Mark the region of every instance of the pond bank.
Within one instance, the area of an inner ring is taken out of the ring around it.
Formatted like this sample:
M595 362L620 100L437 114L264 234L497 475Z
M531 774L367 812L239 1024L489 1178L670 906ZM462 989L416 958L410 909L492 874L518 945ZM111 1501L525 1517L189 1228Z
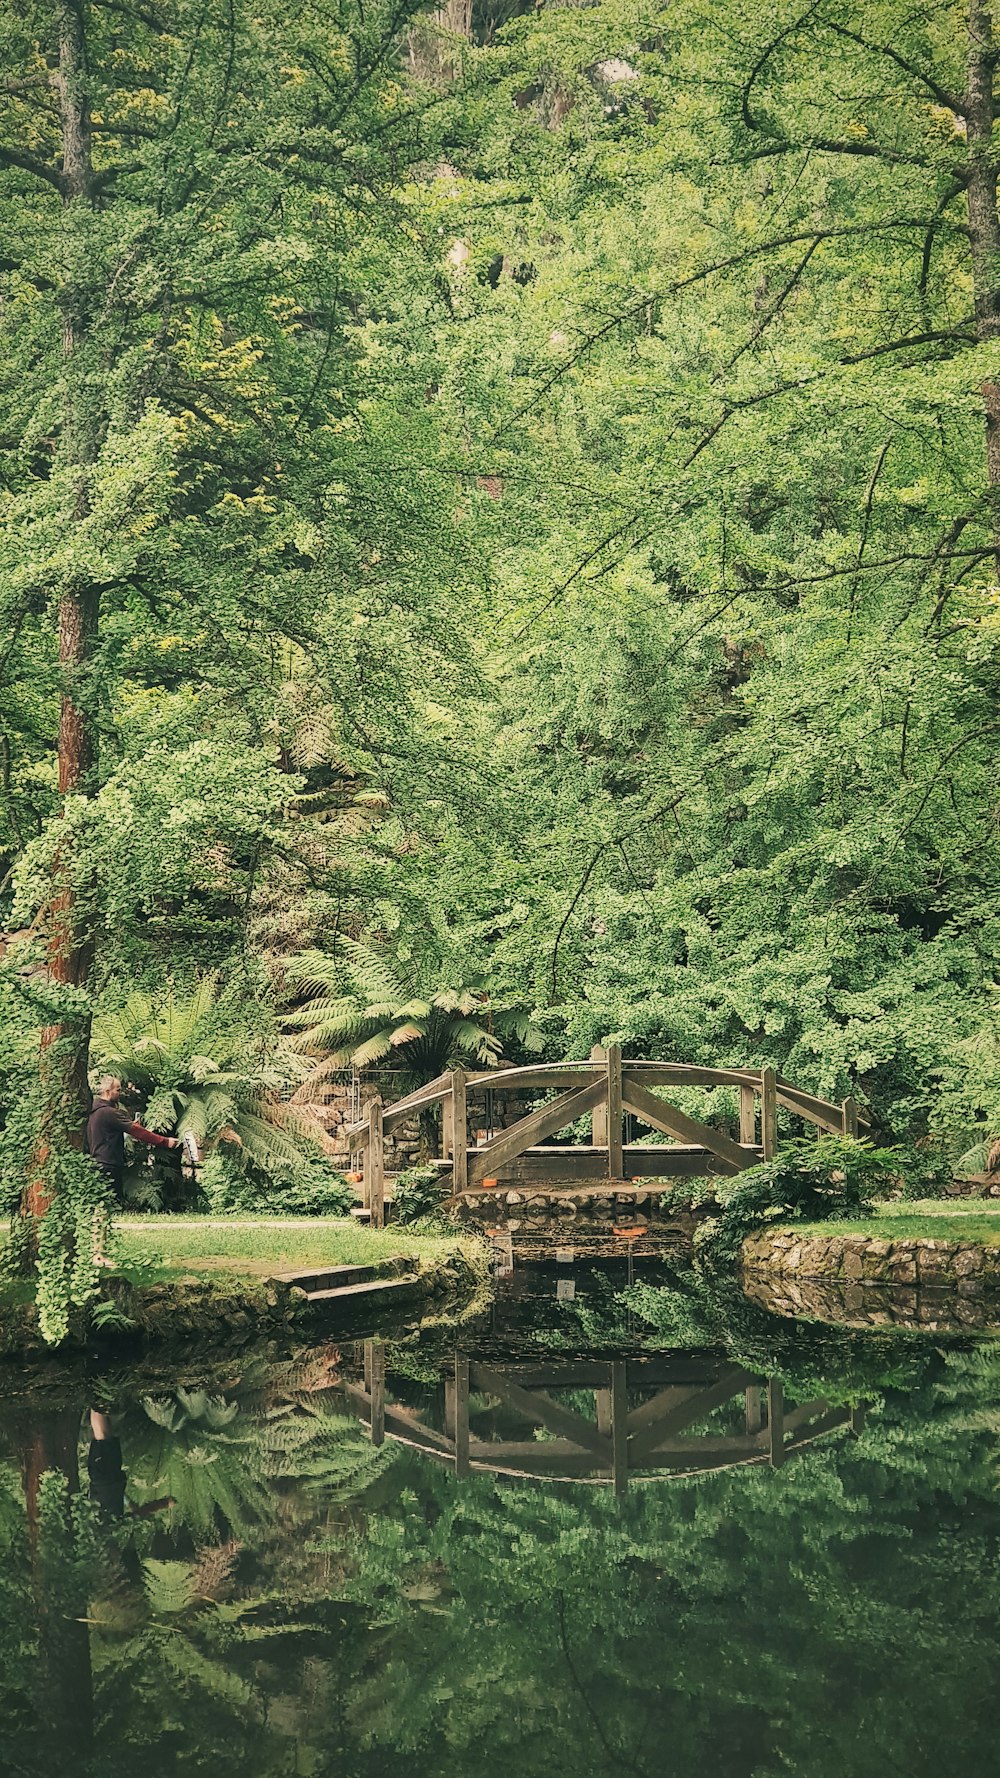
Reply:
M919 1235L904 1235L894 1238L852 1230L840 1232L831 1224L821 1233L785 1227L759 1231L746 1237L742 1249L742 1262L745 1275L799 1279L824 1283L951 1287L968 1298L1000 1292L1000 1245L970 1238L948 1239Z
M45 1347L38 1333L35 1306L25 1286L16 1284L0 1293L0 1358L65 1353L100 1343L152 1343L201 1337L219 1340L348 1329L362 1316L377 1315L383 1306L386 1283L396 1280L401 1288L390 1292L394 1303L440 1302L441 1312L461 1315L489 1290L489 1264L484 1244L470 1237L413 1235L406 1230L375 1232L326 1219L225 1221L217 1219L124 1218L115 1234L116 1267L104 1277L94 1325L78 1315L66 1342L57 1349ZM347 1299L314 1301L291 1278L318 1267L361 1267L371 1288L356 1288Z

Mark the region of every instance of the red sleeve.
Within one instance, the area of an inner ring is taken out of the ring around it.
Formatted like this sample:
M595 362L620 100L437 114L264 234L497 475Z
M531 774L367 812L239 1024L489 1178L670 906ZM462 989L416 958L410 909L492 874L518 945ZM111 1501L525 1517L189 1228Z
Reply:
M128 1124L125 1132L135 1139L155 1146L168 1146L172 1140L170 1137L149 1131L137 1122L133 1121Z

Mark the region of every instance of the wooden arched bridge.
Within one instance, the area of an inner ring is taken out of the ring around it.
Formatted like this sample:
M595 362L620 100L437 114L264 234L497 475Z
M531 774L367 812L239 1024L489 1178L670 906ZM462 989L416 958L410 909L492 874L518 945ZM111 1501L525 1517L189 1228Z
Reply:
M626 1191L635 1180L735 1174L777 1153L779 1108L819 1130L855 1136L867 1121L851 1097L836 1105L789 1083L772 1069L716 1068L623 1058L619 1045L593 1051L589 1060L445 1073L388 1107L373 1099L364 1120L346 1130L351 1147L364 1151L364 1202L376 1227L384 1221L385 1136L422 1112L442 1107L442 1159L436 1163L448 1177L454 1198L525 1184L547 1192L592 1186ZM739 1090L738 1136L693 1117L665 1097L661 1089L713 1089L722 1085ZM506 1101L520 1093L536 1099L554 1091L555 1096L495 1130L490 1109L498 1094ZM568 1144L549 1140L587 1116L590 1120L591 1142ZM625 1141L627 1115L668 1140ZM470 1144L470 1113L483 1135Z

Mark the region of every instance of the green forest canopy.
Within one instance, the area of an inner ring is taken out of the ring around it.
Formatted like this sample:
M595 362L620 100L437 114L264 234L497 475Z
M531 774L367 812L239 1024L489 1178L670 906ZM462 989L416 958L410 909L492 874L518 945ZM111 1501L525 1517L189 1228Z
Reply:
M1000 479L1000 269L992 17L982 4L631 3L453 8L432 15L392 1L316 0L304 8L215 0L7 0L0 8L0 488L0 923L12 934L1 989L9 1109L37 1077L41 1025L70 1099L83 1093L89 1012L221 968L266 1024L295 955L362 939L425 993L463 982L539 1014L551 1054L576 1054L614 1033L642 1055L774 1065L828 1095L858 1091L898 1137L945 1131L958 1150L1000 1130L1000 1055L996 1038Z

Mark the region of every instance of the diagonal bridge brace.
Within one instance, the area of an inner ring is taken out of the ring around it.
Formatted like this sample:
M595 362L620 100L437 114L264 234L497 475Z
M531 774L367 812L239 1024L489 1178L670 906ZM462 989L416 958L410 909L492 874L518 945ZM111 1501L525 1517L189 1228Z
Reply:
M637 1082L627 1068L623 1071L622 1092L623 1107L653 1127L682 1143L705 1148L721 1163L726 1172L734 1174L758 1163L760 1156L757 1148L738 1144L723 1133L689 1116L673 1105L651 1093Z

